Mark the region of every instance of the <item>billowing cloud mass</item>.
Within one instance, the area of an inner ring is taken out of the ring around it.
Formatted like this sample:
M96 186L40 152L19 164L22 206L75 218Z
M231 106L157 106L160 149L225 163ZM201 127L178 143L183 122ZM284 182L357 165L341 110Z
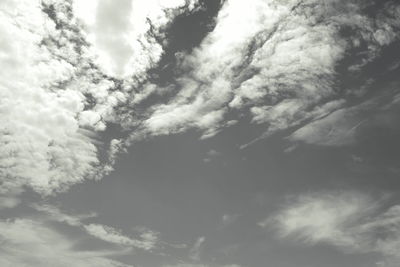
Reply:
M89 179L98 179L110 171L118 153L138 139L181 132L194 128L200 130L203 138L212 137L224 128L246 119L251 123L266 125L260 139L280 130L299 127L290 140L316 144L346 144L351 142L352 134L363 122L362 116L354 115L361 110L369 108L367 104L352 108L353 103L362 103L371 89L364 84L363 69L380 57L381 51L398 41L400 8L396 0L377 5L374 1L254 0L249 3L238 0L225 1L208 32L196 47L175 53L173 78L166 82L160 82L148 73L155 69L162 70L163 66L158 66L164 52L169 49L169 28L177 17L201 10L201 2L185 0L149 1L123 0L59 1L55 0L13 1L8 0L0 2L0 79L0 160L1 194L10 201L5 206L18 205L11 200L28 186L43 196L66 190L71 186ZM358 85L364 89L347 88L339 78L349 76L359 77ZM120 126L122 133L111 137L106 132L110 124ZM89 228L94 234L103 231L95 225ZM326 131L334 138L326 140ZM376 9L374 16L368 11L372 8ZM390 70L396 69L399 65L391 65ZM372 107L377 110L382 102Z
M99 178L109 167L103 167L99 159L102 152L108 148L107 140L101 140L101 134L106 128L107 123L116 120L114 108L126 102L132 92L132 87L136 82L145 77L144 71L156 64L162 53L162 45L155 40L163 40L161 31L176 15L194 8L196 4L183 1L149 2L145 12L139 10L136 2L128 5L129 1L113 6L111 1L89 2L82 4L70 1L1 1L0 6L0 34L1 38L0 57L1 71L0 94L0 141L1 145L0 160L1 189L3 194L14 194L26 185L45 195L66 190L69 186L87 179ZM118 76L114 65L125 68L120 60L130 60L127 64L137 72L129 71L131 81L124 85L123 81L106 75L103 67L114 69L109 74ZM98 14L91 19L87 17L82 23L80 15L88 13L81 8L92 8ZM121 46L131 46L127 56ZM115 40L111 37L117 27ZM128 28L119 28L123 23ZM114 20L115 16L123 21ZM139 44L144 47L136 49ZM141 64L132 66L133 62ZM103 62L110 59L111 63Z
M351 191L335 191L331 192L310 193L298 196L294 198L281 210L274 216L260 223L261 226L271 228L277 230L279 238L293 238L307 245L316 245L320 243L324 243L332 245L341 249L348 253L361 253L376 252L380 253L385 257L386 265L382 263L382 266L395 266L390 264L400 260L400 205L386 206L384 199L376 199L369 195Z
M55 206L34 204L29 201L38 197L49 199L77 184L90 180L98 180L112 171L119 154L135 143L144 139L196 130L201 139L211 138L228 127L257 125L241 148L279 132L287 135L286 141L296 143L285 151L290 152L299 143L326 146L342 146L354 144L359 136L373 127L397 129L400 98L399 83L394 78L400 72L400 59L396 54L400 41L400 3L395 0L228 0L222 1L176 0L0 0L0 209L6 215L0 218L0 266L48 266L111 267L127 266L112 259L116 254L136 250L149 253L161 247L187 249L187 256L179 261L168 261L161 263L176 263L176 267L202 267L205 242L202 231L191 237L199 237L192 247L170 244L160 240L159 233L145 228L133 233L96 221L100 216L93 213L78 215L66 214ZM308 245L327 243L353 253L375 252L383 256L382 266L395 266L400 259L400 205L386 205L384 201L356 192L323 192L298 196L273 217L259 224L265 228L274 220L281 238L293 237ZM118 249L116 251L81 250L79 241L65 235L57 227L71 228L83 235L82 240ZM203 150L203 162L217 162L228 158L224 147L214 145ZM33 215L5 220L9 211L23 205L26 201ZM236 225L236 210L227 210L220 213L224 230ZM164 202L161 196L150 201L158 213L164 207L155 203ZM239 267L214 264L209 267ZM241 192L247 196L252 185ZM192 183L181 183L183 188ZM37 214L45 217L38 221ZM159 255L168 257L168 252Z
M192 0L152 0L143 2L138 0L120 0L116 1L106 0L92 0L90 1L74 1L73 6L75 12L79 20L84 23L85 32L89 41L93 44L94 53L97 57L96 62L101 69L107 74L115 77L130 78L133 76L142 79L146 76L146 72L150 67L155 67L163 52L163 44L156 39L163 37L163 32L174 17L183 12L193 10L196 6L196 2Z
M28 185L40 192L46 193L83 180L84 175L94 174L94 168L98 161L96 154L96 148L91 140L93 136L87 131L80 129L77 115L84 110L84 96L82 91L70 89L57 91L57 87L74 77L75 68L70 62L53 56L51 51L52 47L48 48L41 44L45 37L60 38L60 42L64 41L61 31L57 31L55 23L49 18L44 16L38 1L4 1L0 4L1 24L0 28L2 41L1 56L1 107L0 115L2 123L0 140L1 144L1 173L3 190Z

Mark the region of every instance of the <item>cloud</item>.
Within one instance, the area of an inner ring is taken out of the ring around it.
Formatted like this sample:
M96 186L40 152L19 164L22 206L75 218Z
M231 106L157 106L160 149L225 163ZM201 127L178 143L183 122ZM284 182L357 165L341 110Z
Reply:
M241 215L235 214L224 214L222 217L222 225L224 226L228 226L236 222L237 220L240 216Z
M213 149L209 150L206 154L206 157L202 160L207 163L208 162L210 162L215 159L221 155L221 153Z
M12 196L0 196L0 210L3 209L9 208L13 208L19 205L21 201L16 197Z
M207 152L207 156L211 157L215 157L220 155L221 153L213 149L212 149Z
M355 142L355 134L357 130L366 120L362 117L363 115L360 105L352 108L345 108L337 110L333 112L324 118L312 122L295 131L289 138L293 141L302 141L309 144L314 144L328 146L338 146L351 144Z
M48 217L49 220L54 221L65 223L71 226L81 226L83 225L82 221L86 219L95 217L98 216L94 213L82 215L70 215L63 212L57 207L52 205L46 204L32 204L31 207L40 212L41 212L45 213Z
M202 251L203 245L205 241L205 237L199 237L196 241L192 248L191 247L190 254L190 258L195 261L199 261Z
M371 16L364 10L369 6L358 1L296 1L254 0L250 6L239 0L226 1L215 20L215 27L192 52L178 52L177 59L176 78L174 82L162 87L148 79L147 72L157 65L168 42L167 29L179 14L194 12L199 4L195 1L174 0L162 1L114 1L104 0L76 1L37 0L33 1L3 1L0 5L1 34L0 59L1 74L0 91L0 118L3 123L0 128L0 169L2 194L10 194L28 186L44 196L67 190L71 186L89 179L98 179L111 170L117 154L134 141L153 136L177 133L193 128L200 129L203 138L213 137L224 128L236 124L246 112L252 123L267 125L261 139L275 132L327 117L333 125L340 124L338 119L347 100L336 89L337 68L346 53L357 52L348 68L358 71L378 57L382 48L397 40L398 17L400 10L395 2L389 1L378 10L376 16ZM109 140L102 135L109 123L120 125L123 130L130 132ZM304 129L293 135L294 140L311 140L317 131ZM142 104L150 95L166 94L150 104ZM344 27L354 33L351 37L341 34ZM334 133L340 137L345 131ZM351 139L342 138L344 143Z
M399 91L397 90L386 90L386 93L370 99L361 103L352 106L341 108L333 112L326 116L317 119L305 125L294 132L289 137L290 140L295 142L298 141L310 144L326 146L337 146L350 145L356 143L357 136L368 134L368 130L377 126L383 126L389 129L394 127L398 111L399 106L396 100Z
M89 75L81 80L77 75L89 60L82 54L75 53L79 49L84 49L84 44L71 43L71 39L78 38L79 33L69 21L65 19L64 9L68 6L68 2L64 5L60 4L56 7L46 4L47 1L27 1L11 2L5 1L0 6L1 33L2 45L0 51L1 78L0 87L0 118L2 123L0 130L0 173L3 193L19 190L25 186L29 186L39 193L46 195L65 190L73 184L81 182L86 179L96 178L98 174L99 160L97 156L96 137L95 131L104 129L100 120L87 120L87 100L85 96L89 88L82 85L92 77ZM106 115L98 111L97 116ZM65 88L68 83L71 87Z
M48 220L60 222L72 226L80 228L90 235L101 240L111 243L128 247L133 247L145 250L152 250L159 244L158 233L152 231L147 229L140 231L140 239L134 239L122 234L121 231L113 227L96 223L89 223L91 224L84 223L84 220L91 218L96 217L94 213L82 215L70 215L63 212L55 206L44 204L41 205L35 204L30 205L36 210L44 213L48 216Z
M155 66L162 56L164 43L160 42L160 39L166 40L163 32L166 28L173 20L179 14L193 10L197 5L196 1L174 0L151 0L146 2L135 0L120 0L116 1L104 0L91 0L84 3L75 0L73 5L76 16L85 26L88 39L92 44L94 52L97 56L97 64L108 75L120 78L127 78L145 76L148 69Z
M10 194L29 186L41 195L48 195L67 190L71 185L82 182L87 179L98 179L110 170L114 159L110 151L110 163L105 159L100 160L100 156L105 150L114 148L115 140L106 145L107 140L101 140L100 133L105 130L109 122L118 123L119 119L114 108L127 102L136 84L133 79L125 82L106 75L101 68L114 65L98 61L96 44L92 43L88 32L96 30L94 34L105 54L109 55L111 61L124 68L123 60L132 61L128 65L140 74L157 63L162 51L161 43L156 42L156 37L163 35L162 31L171 21L177 15L195 8L195 1L152 1L146 4L145 9L138 8L139 2L116 1L76 1L36 0L34 1L3 1L0 5L0 30L1 36L0 57L1 77L0 88L0 118L2 122L0 129L0 175L2 188L1 194ZM121 48L129 39L136 45L141 45L140 50L135 50L139 55L124 55L128 52ZM96 16L91 17L90 10L96 10ZM94 23L93 29L86 24ZM142 99L147 96L141 91ZM139 102L135 96L134 101Z
M196 128L203 132L202 138L211 137L219 132L222 128L230 126L226 119L228 114L241 113L249 113L253 123L265 124L267 129L261 138L268 136L279 130L284 130L324 116L342 107L346 101L339 92L337 79L345 73L338 73L338 65L346 69L346 64L342 61L347 54L353 54L349 68L358 71L378 57L383 47L390 44L398 38L396 31L399 23L391 18L400 16L399 9L394 2L386 3L375 18L364 11L368 8L368 3L336 0L323 2L311 0L305 1L254 1L249 5L237 0L225 1L216 19L216 26L192 53L184 55L179 66L183 74L176 78L178 93L166 103L161 103L150 108L150 115L143 123L144 133L151 135L171 134L184 131L190 128ZM343 33L343 29L347 29L354 34L350 36ZM351 91L351 88L340 88L341 91ZM353 52L358 49L358 53Z
M0 265L6 267L18 266L25 267L67 267L71 266L88 267L96 266L103 267L126 267L130 266L108 258L108 257L119 254L112 251L79 251L74 249L75 242L64 236L40 222L26 219L16 219L14 220L0 221L0 238L1 242L0 251Z
M387 206L383 198L377 199L367 194L353 191L330 191L328 192L311 193L300 195L295 197L285 206L273 216L260 223L260 226L278 230L279 238L293 238L304 244L312 246L324 243L332 245L342 250L347 253L362 253L377 252L384 256L386 262L390 262L396 259L400 261L400 205Z
M138 248L144 249L145 250L149 250L153 249L158 242L157 234L151 231L148 231L141 234L141 240L137 240L123 235L119 231L112 227L99 224L89 224L83 226L87 233L95 237L108 242L126 246L132 246Z

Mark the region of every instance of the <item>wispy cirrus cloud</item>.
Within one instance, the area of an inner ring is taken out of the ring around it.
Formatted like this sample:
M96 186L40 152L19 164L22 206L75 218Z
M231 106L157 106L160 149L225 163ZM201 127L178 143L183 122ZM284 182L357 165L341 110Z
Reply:
M116 229L112 227L100 224L89 224L83 226L87 233L95 237L108 242L116 244L125 246L129 246L139 248L146 250L150 250L154 248L157 244L159 240L158 241L157 233L150 231L145 232L140 235L141 239L133 239L124 235Z
M349 145L357 143L357 137L368 134L368 131L362 129L372 129L377 126L389 129L397 128L396 119L399 106L396 100L399 95L397 87L396 90L386 90L386 92L376 97L373 97L361 103L351 106L338 109L328 115L313 121L298 129L288 137L291 141L324 146L338 146Z
M277 131L294 127L325 116L342 107L346 102L346 94L351 94L352 88L345 88L340 85L340 79L347 71L356 73L379 56L382 49L396 40L399 24L394 18L400 15L397 5L390 1L379 8L377 16L372 16L367 12L375 2L341 1L254 1L251 6L234 0L225 2L216 19L215 27L192 53L183 55L178 67L182 70L176 79L177 94L171 97L168 103L161 103L149 108L149 114L142 124L143 135L156 135L178 133L194 127L203 132L202 138L211 137L225 127L232 125L240 118L232 119L231 114L247 114L253 123L266 125L266 132L259 138L263 138Z
M385 198L378 199L366 194L355 191L325 191L321 192L302 194L292 198L289 202L274 215L259 224L260 226L276 230L279 238L294 239L306 245L313 246L323 243L332 245L342 250L347 253L365 253L376 252L381 254L384 258L383 266L396 266L391 264L400 259L399 249L400 241L400 205L394 205L388 206L385 202Z
M45 213L50 221L55 221L68 224L68 225L81 228L83 230L89 235L101 240L118 245L146 250L151 250L157 247L161 242L158 237L158 233L147 229L140 231L139 238L133 238L123 234L120 230L107 225L96 223L84 223L85 220L96 217L96 214L93 213L81 215L71 215L63 212L55 206L44 204L41 205L37 204L30 205L37 211Z
M16 266L45 267L58 266L62 267L73 266L89 267L93 266L106 267L129 267L129 265L110 259L109 256L116 256L122 252L112 251L79 251L74 249L76 242L47 226L43 222L27 219L16 219L12 220L0 221L0 237L1 241L0 252L0 265L6 267Z

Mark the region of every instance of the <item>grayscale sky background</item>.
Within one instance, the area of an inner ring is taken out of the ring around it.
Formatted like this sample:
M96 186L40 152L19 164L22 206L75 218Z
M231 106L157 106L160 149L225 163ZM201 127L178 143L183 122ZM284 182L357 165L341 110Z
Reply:
M395 0L114 0L0 0L0 267L373 267L398 267L400 263L400 143L398 139L400 132L400 3Z

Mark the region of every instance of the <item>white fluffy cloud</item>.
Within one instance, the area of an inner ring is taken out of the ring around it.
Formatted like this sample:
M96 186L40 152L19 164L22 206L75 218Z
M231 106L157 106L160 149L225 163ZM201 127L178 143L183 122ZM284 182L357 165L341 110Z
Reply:
M175 0L152 0L148 1L132 0L120 0L116 1L106 0L99 0L83 1L75 0L73 6L77 17L84 23L89 41L93 44L94 53L98 56L97 62L101 69L109 75L122 78L129 78L132 76L145 76L148 69L155 66L159 60L163 52L163 44L158 42L157 37L163 36L163 31L175 16L185 11L193 10L196 5L196 1Z
M84 177L94 174L94 166L98 163L96 149L91 140L91 136L80 129L79 122L76 117L84 109L84 97L81 92L74 90L56 90L54 82L63 82L73 77L75 69L69 62L53 57L48 49L40 44L44 36L52 36L57 35L54 22L47 18L41 10L40 1L29 1L9 2L0 3L0 28L2 43L0 50L1 77L0 90L0 118L2 122L0 130L0 142L2 148L0 154L0 172L4 191L24 185L29 185L37 191L46 194L63 189L71 184L82 181Z
M68 189L71 185L82 182L86 179L97 179L110 169L109 165L103 166L99 159L100 150L107 150L108 145L101 141L98 133L105 130L107 122L118 121L114 108L127 102L135 85L131 80L126 82L108 77L102 71L103 67L129 68L127 76L142 75L159 60L163 47L156 41L155 37L163 37L162 29L178 14L195 8L195 1L150 1L143 8L138 1L79 1L35 0L33 1L1 1L0 6L0 67L2 71L0 75L0 145L0 162L1 194L14 194L27 186L44 195ZM103 57L96 54L98 49L112 61L109 65L102 61ZM124 46L131 46L129 52L123 50ZM91 18L91 9L96 10L95 16ZM123 70L111 70L116 75ZM95 35L94 44L90 36L91 33Z
M335 191L331 192L310 193L298 196L294 198L274 216L260 223L262 227L270 227L277 230L279 238L293 238L307 245L316 245L320 243L330 244L339 248L348 253L360 253L377 252L382 254L389 264L395 259L400 260L400 206L396 205L388 207L385 204L384 199L375 199L369 195L352 191Z

